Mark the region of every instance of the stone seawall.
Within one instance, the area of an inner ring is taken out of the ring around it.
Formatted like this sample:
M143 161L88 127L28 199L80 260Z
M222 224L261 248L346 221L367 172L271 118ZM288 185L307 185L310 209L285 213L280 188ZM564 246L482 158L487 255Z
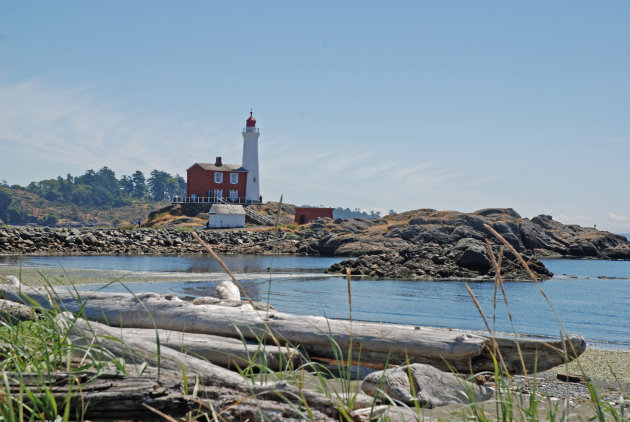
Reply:
M185 254L204 253L203 249L190 232L174 229L138 229L128 230L106 229L65 229L18 227L0 228L0 254L81 255L125 255L148 254ZM252 232L248 231L216 232L200 230L199 235L220 253L245 253L262 254L271 253L274 249L271 243L274 237L272 232ZM286 245L278 244L280 253L296 253L296 250L286 251Z

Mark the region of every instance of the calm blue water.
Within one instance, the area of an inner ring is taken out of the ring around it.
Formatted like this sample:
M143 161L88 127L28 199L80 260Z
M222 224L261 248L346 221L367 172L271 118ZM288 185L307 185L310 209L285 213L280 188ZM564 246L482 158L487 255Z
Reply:
M556 275L552 280L541 283L568 332L582 335L596 347L630 349L630 262L583 260L544 260L545 265ZM346 278L324 275L323 270L341 259L330 258L286 256L276 257L246 256L224 256L226 264L234 271L253 300L266 301L268 296L271 304L282 311L299 314L311 314L345 318L349 316L348 293ZM439 282L353 279L351 284L352 296L352 315L354 319L475 330L484 330L485 326L466 290L464 282L454 281ZM42 267L53 267L173 273L173 281L133 283L127 286L138 292L175 293L184 296L213 295L216 284L225 277L218 265L204 256L139 256L125 257L82 256L78 257L31 257L24 265ZM516 330L521 333L557 337L560 331L558 323L536 284L531 282L506 282L505 287ZM491 325L493 321L494 282L471 282L470 286L481 304ZM503 299L499 292L494 326L499 331L508 332L512 331ZM177 281L177 274L193 273L198 281ZM0 265L15 265L16 257L0 257ZM107 287L107 291L125 291L120 285ZM269 281L269 267L273 267L271 283Z

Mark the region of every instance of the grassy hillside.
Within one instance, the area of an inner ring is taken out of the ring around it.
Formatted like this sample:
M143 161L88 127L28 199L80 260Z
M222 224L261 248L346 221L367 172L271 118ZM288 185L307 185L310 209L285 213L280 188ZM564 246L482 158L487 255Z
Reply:
M42 221L49 215L55 213L58 217L58 225L111 225L115 226L135 223L138 219L145 220L150 212L166 205L168 203L146 200L134 200L131 205L120 207L104 207L82 206L54 201L49 201L35 194L19 189L5 187L12 195L12 206L22 209L28 216L30 222Z

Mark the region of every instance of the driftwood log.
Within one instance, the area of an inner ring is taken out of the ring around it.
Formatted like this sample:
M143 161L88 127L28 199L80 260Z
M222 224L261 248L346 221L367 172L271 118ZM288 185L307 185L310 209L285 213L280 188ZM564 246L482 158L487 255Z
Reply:
M334 402L321 393L297 388L285 382L274 382L266 384L254 383L238 374L206 361L166 347L158 348L157 341L121 336L120 329L92 321L76 318L70 312L64 312L56 316L56 321L62 330L69 330L72 336L71 341L83 359L90 356L98 361L107 361L113 358L124 358L126 365L147 363L150 368L160 368L160 375L158 381L162 380L162 371L167 380L182 380L185 373L190 385L194 384L194 375L201 381L208 396L225 401L224 394L238 395L238 400L251 400L254 407L257 399L261 399L270 413L266 418L271 420L300 419L298 409L306 403L310 409L316 409L318 414L326 416L320 420L328 420L339 416ZM293 403L293 413L285 414L289 410L281 406L277 408L277 403ZM243 411L239 402L239 411Z
M282 345L287 343L304 351L311 356L335 359L339 357L332 345L334 339L341 353L346 353L352 344L353 358L365 362L397 364L414 363L426 363L445 370L450 366L461 372L494 370L494 362L491 355L492 340L485 336L421 327L328 319L323 317L291 315L271 310L267 311L212 305L196 305L173 298L150 293L136 295L85 291L78 292L64 287L57 288L52 299L46 289L22 287L19 283L12 285L1 285L0 290L9 300L24 301L24 293L44 307L51 307L51 301L62 309L75 313L81 311L87 319L125 328L155 328L192 333L208 334L271 343L272 336ZM564 362L563 344L559 341L554 342L519 341L523 353L525 369L543 371ZM523 373L523 368L513 339L501 339L500 344L505 348L501 350L507 369L512 373ZM566 343L569 360L581 354L587 345L581 336L571 336ZM537 368L534 368L537 356Z
M18 323L16 322L21 321L32 320L36 318L36 313L34 309L26 305L19 303L2 299L0 299L0 322L11 324Z
M41 391L45 387L52 395L62 413L68 400L71 417L76 415L78 420L169 420L189 414L193 417L205 414L209 416L200 420L242 420L303 421L309 413L295 398L298 392L282 383L277 384L277 390L259 386L251 387L220 384L210 386L202 384L197 387L197 396L185 395L181 373L162 369L159 379L155 368L147 368L141 376L128 376L118 373L96 373L87 371L75 373L50 373L45 380L40 374L18 374L6 373L9 394L14 397L24 397L25 402L30 404L30 397L22 392L25 387L32 391ZM308 402L311 420L326 421L339 421L337 411L331 402L319 398ZM191 391L194 386L195 380L188 380ZM161 416L168 415L171 419Z
M284 370L293 364L293 368L298 365L299 352L292 348L279 348L275 345L256 344L232 338L210 335L158 329L126 328L117 328L116 333L124 343L140 340L149 344L155 344L158 336L161 345L184 353L188 355L200 358L229 369L245 368L251 363L257 365L262 365L274 371Z

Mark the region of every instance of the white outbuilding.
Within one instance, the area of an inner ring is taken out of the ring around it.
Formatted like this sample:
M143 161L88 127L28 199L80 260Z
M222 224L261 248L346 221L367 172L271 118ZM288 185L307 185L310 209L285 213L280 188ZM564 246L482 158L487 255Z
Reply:
M244 227L245 225L246 213L242 205L220 204L213 204L209 212L209 228L233 228Z

